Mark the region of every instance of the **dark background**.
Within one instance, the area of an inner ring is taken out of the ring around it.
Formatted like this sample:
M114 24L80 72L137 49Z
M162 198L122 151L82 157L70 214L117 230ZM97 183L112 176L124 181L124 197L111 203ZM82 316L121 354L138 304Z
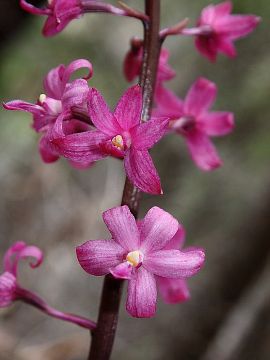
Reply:
M205 266L199 275L189 281L192 299L185 304L170 306L159 302L157 315L154 319L142 320L130 318L124 309L124 296L116 342L112 359L182 360L267 360L270 356L270 267L269 263L270 203L269 137L270 129L270 34L269 30L270 4L268 0L233 0L235 13L253 13L263 17L264 21L251 36L237 43L238 57L233 61L221 56L213 66L195 51L192 39L180 38L169 39L166 43L171 52L171 64L177 71L177 78L168 84L182 97L198 76L204 76L217 83L219 91L215 109L233 111L236 117L236 128L233 134L214 141L225 163L222 168L210 173L202 173L192 163L182 140L177 136L166 138L154 148L153 156L161 177L165 195L161 197L143 196L141 208L141 217L153 204L168 210L183 223L187 232L187 245L194 244L206 248L207 259ZM46 254L44 264L38 269L32 270L24 263L20 268L20 281L24 286L38 291L52 306L96 319L102 279L87 276L77 263L74 251L75 246L89 239L101 238L107 235L101 216L102 211L119 204L124 181L124 173L120 162L111 158L98 163L93 169L85 171L73 170L64 159L52 165L42 164L37 149L38 136L30 129L31 115L15 112L8 112L0 109L0 149L1 153L0 172L1 197L0 208L0 245L1 255L14 241L21 240L40 246ZM99 88L112 106L127 86L122 74L122 60L128 48L129 38L134 35L141 35L141 25L137 21L105 15L87 15L79 21L75 21L58 36L46 39L40 35L44 19L25 14L18 8L19 1L1 0L0 88L3 101L18 98L33 102L43 92L42 81L48 70L62 63L67 64L75 58L88 58L94 65L94 76L89 83ZM25 305L18 303L0 312L0 359L25 360L74 360L85 359L89 344L89 333L73 325L54 320ZM210 1L164 0L162 4L162 23L165 27L189 16L192 26L201 10ZM125 1L138 8L143 8L143 1Z

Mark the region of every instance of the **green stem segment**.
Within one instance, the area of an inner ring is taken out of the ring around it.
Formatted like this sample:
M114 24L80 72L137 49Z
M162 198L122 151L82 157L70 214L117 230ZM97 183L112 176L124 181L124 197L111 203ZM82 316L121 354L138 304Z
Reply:
M97 326L93 333L92 342L88 360L108 360L111 354L117 326L119 309L124 281L113 278L111 275L105 276L99 311ZM144 22L144 49L142 69L140 78L140 82L143 92L143 100L142 121L146 121L150 118L153 99L160 49L159 29L160 15L160 0L145 0L145 12L150 20ZM138 214L140 195L140 191L126 178L121 205L128 205L136 219Z

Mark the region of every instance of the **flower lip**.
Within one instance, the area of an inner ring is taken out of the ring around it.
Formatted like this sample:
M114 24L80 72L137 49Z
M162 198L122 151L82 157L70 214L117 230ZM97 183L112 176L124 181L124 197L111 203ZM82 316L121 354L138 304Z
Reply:
M137 267L141 265L143 261L143 254L138 250L134 250L136 251L132 251L127 254L126 259L127 262L134 267Z
M191 115L185 115L179 118L180 119L170 121L170 125L169 123L170 128L174 129L184 134L188 133L189 131L193 130L196 124L196 119Z

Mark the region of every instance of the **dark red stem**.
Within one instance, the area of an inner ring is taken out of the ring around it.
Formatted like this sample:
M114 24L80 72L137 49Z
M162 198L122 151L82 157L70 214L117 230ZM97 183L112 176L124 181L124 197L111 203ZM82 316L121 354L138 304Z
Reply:
M113 278L110 274L105 277L102 293L97 326L93 332L92 343L88 360L108 360L111 354L117 326L119 309L124 281ZM143 62L140 80L140 84L143 90L143 100L142 121L146 121L150 118L153 99L160 49L159 31L160 13L160 0L145 0L145 12L150 20L144 22L144 49ZM140 195L140 191L126 178L121 205L128 205L136 219L138 214Z

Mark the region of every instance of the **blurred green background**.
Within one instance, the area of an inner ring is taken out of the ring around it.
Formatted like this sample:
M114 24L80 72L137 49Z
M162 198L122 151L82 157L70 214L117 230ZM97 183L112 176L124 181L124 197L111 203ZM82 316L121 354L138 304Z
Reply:
M270 0L234 0L234 13L252 13L263 17L263 21L252 35L237 42L238 57L232 61L220 55L216 64L211 64L196 52L192 38L169 38L164 45L171 51L170 64L177 70L177 77L167 85L173 89L182 97L198 76L207 77L218 85L219 91L215 109L233 111L237 120L234 134L214 140L224 163L222 168L210 173L202 173L195 167L190 159L183 141L177 136L165 138L153 149L153 157L159 171L165 195L161 197L144 196L141 205L141 217L152 205L157 205L172 213L184 224L187 234L186 243L205 247L207 256L205 267L199 275L189 281L192 297L188 303L171 306L159 302L157 315L154 319L146 320L131 319L126 313L124 307L124 296L116 342L112 359L147 360L179 359L228 360L267 360L270 356L270 304L269 236L270 230L270 134ZM87 276L76 262L74 247L89 239L101 238L107 235L101 216L101 212L120 203L124 180L124 173L120 161L108 159L98 163L88 171L73 170L64 159L50 165L42 164L37 149L38 136L30 127L31 115L0 109L0 149L1 153L0 172L1 195L0 208L0 245L1 255L16 239L40 246L45 252L44 264L34 271L22 264L19 279L25 286L38 291L52 306L96 319L102 279ZM21 23L9 9L19 7L19 1L2 0L0 6L3 18L7 7L10 25L4 28L5 37L1 44L0 85L2 100L21 99L32 102L43 92L42 81L48 71L61 63L67 64L77 58L88 58L94 66L94 75L89 84L100 89L112 107L127 86L122 73L122 62L132 36L142 36L142 25L135 20L103 15L89 15L73 22L57 37L46 39L42 37L41 30L44 19L28 15ZM63 359L70 360L85 359L89 344L88 331L46 317L34 309L18 303L11 307L0 311L0 359L24 360ZM162 26L171 25L186 17L190 17L190 25L194 25L201 9L211 2L204 0L162 0ZM143 9L143 0L125 2L139 9Z

